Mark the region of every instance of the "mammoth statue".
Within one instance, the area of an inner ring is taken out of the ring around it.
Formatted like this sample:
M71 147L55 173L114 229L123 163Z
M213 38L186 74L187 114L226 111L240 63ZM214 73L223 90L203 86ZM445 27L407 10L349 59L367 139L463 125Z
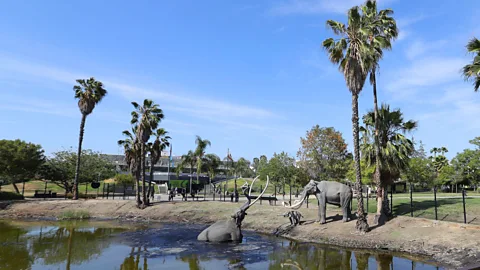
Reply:
M330 181L319 181L310 180L308 184L304 188L300 196L300 200L295 201L291 206L287 203L283 202L283 204L286 208L295 209L299 209L302 205L307 196L313 194L316 196L319 203L318 216L319 214L318 221L322 224L326 223L326 204L330 204L342 207L343 215L343 222L347 222L350 218L351 214L351 210L350 205L352 198L352 189L348 186L344 184L338 182Z
M293 210L291 211L289 211L281 215L281 216L289 218L290 224L291 225L295 226L300 225L300 221L303 216L300 212Z
M243 220L247 214L246 211L254 204L259 200L266 190L268 186L269 180L268 175L265 188L259 196L255 200L251 201L251 189L255 182L258 178L258 175L253 181L249 189L244 189L244 194L248 201L242 206L241 206L239 210L231 216L231 219L223 221L218 221L213 224L204 230L198 235L197 240L201 241L216 242L241 242L243 237L241 230L241 224Z

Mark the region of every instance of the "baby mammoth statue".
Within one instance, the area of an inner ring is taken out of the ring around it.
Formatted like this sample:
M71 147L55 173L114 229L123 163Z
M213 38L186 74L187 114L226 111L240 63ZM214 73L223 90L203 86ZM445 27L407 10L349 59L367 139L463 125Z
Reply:
M300 221L302 217L303 218L302 214L298 211L292 210L293 211L289 211L283 214L283 217L288 217L290 221L290 225L291 225L295 226L300 225Z

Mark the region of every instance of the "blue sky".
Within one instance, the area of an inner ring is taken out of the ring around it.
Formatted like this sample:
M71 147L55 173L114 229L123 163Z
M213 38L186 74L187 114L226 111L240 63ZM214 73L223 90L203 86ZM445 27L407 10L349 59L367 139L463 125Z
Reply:
M50 153L77 145L80 120L80 114L72 90L75 79L93 77L104 82L109 94L87 119L83 147L111 154L122 153L115 141L122 138L121 131L129 128L131 102L151 98L163 108L166 116L162 124L171 134L175 154L182 154L195 147L194 140L197 134L212 141L209 151L224 157L229 147L234 159L242 156L249 159L264 154L270 157L275 152L286 151L294 156L299 147L299 138L315 124L334 127L342 132L351 149L351 98L342 76L320 47L321 42L333 34L324 27L327 19L344 20L347 8L364 1L344 0L208 1L181 0L171 1L74 1L3 1L0 11L0 138L24 140L39 143ZM469 39L480 34L478 19L480 9L474 0L452 1L417 1L379 0L379 6L394 8L401 35L381 63L378 88L380 101L402 109L406 119L419 120L418 130L413 133L416 140L422 140L428 149L435 146L445 146L450 150L449 157L469 146L468 140L480 135L480 94L473 93L473 87L461 79L460 68L471 60L464 47ZM371 88L367 83L359 99L361 115L372 108Z

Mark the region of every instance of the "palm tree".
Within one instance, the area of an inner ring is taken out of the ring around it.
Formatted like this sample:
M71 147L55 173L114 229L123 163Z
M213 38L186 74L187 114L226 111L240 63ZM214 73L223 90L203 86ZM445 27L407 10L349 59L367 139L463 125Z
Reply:
M381 182L380 170L381 172L379 131L378 110L376 74L379 66L379 62L382 58L384 49L391 50L391 41L397 38L398 32L395 19L392 18L393 10L389 9L378 11L377 8L377 4L375 0L368 0L362 7L363 19L365 24L365 28L369 29L368 36L368 42L370 45L371 52L369 56L370 82L372 85L373 90L375 129L374 135L376 162L375 166L374 181L376 184L378 206L381 206L379 198L383 198L385 191ZM377 224L381 216L377 213L374 223Z
M205 171L207 171L209 176L210 182L211 185L211 181L215 176L221 163L221 161L219 157L217 155L213 154L206 154L203 162Z
M139 188L140 166L140 145L137 138L135 136L135 132L138 127L134 126L131 131L126 130L121 133L127 138L118 141L118 145L123 147L124 149L125 160L132 176L134 176L136 180L135 182L136 186L136 197L137 207L140 207L141 203Z
M442 155L443 155L448 152L448 149L447 148L442 146L443 147L440 147L439 151L441 154Z
M146 208L147 204L145 178L145 145L148 141L153 131L157 128L159 123L164 117L162 109L160 109L158 104L156 104L151 100L145 99L142 106L135 102L131 102L135 109L131 114L132 116L131 125L137 125L136 136L140 144L140 156L141 174L140 172L142 183L142 208Z
M161 157L161 153L168 147L170 146L170 141L171 137L167 135L168 133L165 129L159 128L154 131L155 138L154 142L148 143L148 149L150 153L150 178L148 190L148 197L153 196L152 185L151 186L153 179L154 175L153 173L154 169L154 165L157 164Z
M474 53L475 55L472 64L469 64L463 67L463 74L464 78L466 81L471 80L473 81L474 87L474 91L477 92L480 88L480 41L476 38L472 38L468 44L466 46L469 53Z
M364 210L361 176L359 144L359 127L358 104L358 97L364 85L369 70L367 65L368 61L368 56L371 50L368 43L366 33L369 33L368 29L364 29L364 23L357 5L348 11L348 25L332 20L327 20L327 26L336 34L340 36L340 39L336 40L329 38L323 41L323 46L328 52L330 61L339 65L339 69L343 74L348 88L352 96L352 127L354 143L354 154L356 177L355 189L357 190L357 196L358 204L356 229L361 232L367 232L369 229Z
M400 171L408 166L410 158L414 152L414 142L404 135L413 131L417 126L417 122L410 120L405 122L402 113L400 109L390 110L390 106L386 104L382 104L378 114L378 123L376 123L374 110L369 112L363 117L364 127L360 128L363 134L362 139L362 154L370 167L377 163L377 159L374 134L375 130L375 126L379 126L380 160L380 173L381 177L380 181L381 187L384 191L387 184L391 184L395 179L399 177ZM388 198L385 192L382 197L377 197L377 215L379 218L386 215L389 211ZM378 223L383 223L382 219Z
M78 182L80 169L81 155L81 151L84 133L84 129L87 116L91 114L96 105L107 95L107 90L104 90L103 83L94 79L92 76L89 80L79 79L75 81L79 84L72 87L75 93L75 97L78 101L78 106L82 115L80 127L79 141L79 145L77 151L77 160L75 172L75 176L73 190L73 200L78 200Z
M196 162L196 158L194 152L191 150L189 150L187 154L183 155L182 155L180 164L179 165L177 168L177 174L181 172L187 165L190 167L190 184L189 182L190 189L190 193L192 190L192 180L193 168Z
M196 141L195 142L197 146L195 150L194 154L196 158L197 166L197 184L199 184L199 176L201 172L202 166L202 160L205 154L205 151L207 147L211 145L211 142L205 138L203 141L201 137L197 135L196 137Z
M430 152L431 154L432 152L434 156L432 157L436 158L437 153L440 153L440 148L435 147L431 149Z

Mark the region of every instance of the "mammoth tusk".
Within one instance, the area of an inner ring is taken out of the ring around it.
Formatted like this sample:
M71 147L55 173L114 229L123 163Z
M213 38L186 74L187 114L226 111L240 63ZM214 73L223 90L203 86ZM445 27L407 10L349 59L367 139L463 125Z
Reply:
M262 197L266 190L268 186L269 182L269 177L267 174L267 180L266 185L264 189L260 195L251 203L250 202L249 207L253 205L255 203ZM254 180L255 181L257 178L254 179ZM252 185L253 187L253 183L252 181ZM251 192L251 189L250 190ZM250 194L249 195L250 197Z
M250 186L248 196L249 194L249 198L251 195L251 191L255 181L260 177L258 176L256 177L255 177Z
M305 198L297 202L296 200L293 205L288 205L288 203L282 202L282 205L287 208L292 209L299 209L303 203L303 202L306 198L306 195Z

